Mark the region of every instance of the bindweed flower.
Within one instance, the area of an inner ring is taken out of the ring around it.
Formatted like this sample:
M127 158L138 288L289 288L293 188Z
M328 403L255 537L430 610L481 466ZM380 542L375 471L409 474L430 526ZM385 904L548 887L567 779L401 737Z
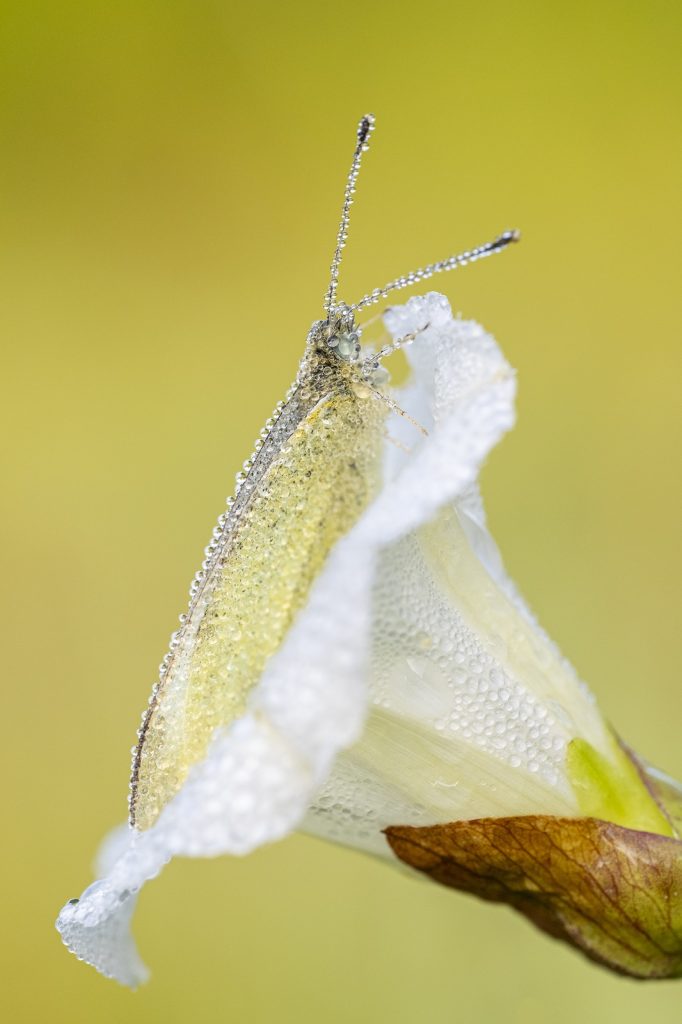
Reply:
M638 761L610 730L590 692L536 622L507 575L486 525L476 480L483 460L514 422L515 377L493 339L476 323L453 319L446 299L432 292L384 314L393 337L417 336L408 353L413 377L390 397L408 416L392 411L382 439L383 415L369 431L382 441L383 476L347 528L330 537L330 553L316 570L290 623L273 616L271 629L234 634L234 619L203 634L188 624L175 643L170 679L147 713L133 777L133 826L106 845L101 866L103 878L63 908L57 924L65 943L78 956L128 986L146 977L128 927L139 891L175 855L245 854L298 828L424 872L440 883L514 906L541 927L614 970L642 978L682 974L682 795L677 785ZM270 538L256 580L273 570L268 559L280 558L282 587L292 576L286 502L282 504L282 539ZM328 497L314 524L320 536L348 494L343 480L320 477L317 485ZM260 657L257 682L215 709L222 671L238 675ZM288 439L281 442L291 461L287 499L295 509L300 454ZM195 689L197 650L203 642L202 654L202 690ZM366 384L370 407L385 410L372 383ZM229 666L223 666L225 633L229 627ZM367 445L358 444L358 457L369 459Z

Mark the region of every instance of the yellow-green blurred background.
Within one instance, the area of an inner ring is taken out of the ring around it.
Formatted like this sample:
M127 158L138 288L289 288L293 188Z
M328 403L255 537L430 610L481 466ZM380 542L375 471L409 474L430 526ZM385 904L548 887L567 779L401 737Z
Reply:
M672 2L528 2L228 3L223 0L88 0L83 3L5 0L0 5L0 226L4 481L3 580L4 925L0 941L5 1019L22 1022L413 1022L680 1022L682 982L642 985L611 977L538 934L509 912L409 879L352 853L297 836L243 860L177 861L143 894L137 922L139 945L154 974L150 985L133 995L67 956L52 925L61 903L84 887L99 838L125 815L129 751L142 708L208 535L258 430L293 376L308 326L318 316L357 117L369 108L379 118L372 151L366 160L342 276L342 295L350 299L400 272L518 225L525 241L510 254L440 280L455 307L492 328L520 373L519 426L492 459L483 476L490 518L511 570L544 623L594 689L621 733L646 756L682 777L679 606L681 238L680 5Z

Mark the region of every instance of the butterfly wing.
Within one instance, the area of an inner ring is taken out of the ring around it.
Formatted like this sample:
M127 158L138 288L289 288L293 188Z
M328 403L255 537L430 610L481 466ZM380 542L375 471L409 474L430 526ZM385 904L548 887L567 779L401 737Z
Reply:
M289 399L243 483L182 629L176 635L140 730L131 783L131 822L141 829L151 826L166 802L178 791L191 765L204 758L215 727L229 723L243 713L249 693L258 680L269 657L278 649L335 541L351 527L379 487L382 423L387 409L356 385L343 365L331 372L328 363L322 375L311 371Z

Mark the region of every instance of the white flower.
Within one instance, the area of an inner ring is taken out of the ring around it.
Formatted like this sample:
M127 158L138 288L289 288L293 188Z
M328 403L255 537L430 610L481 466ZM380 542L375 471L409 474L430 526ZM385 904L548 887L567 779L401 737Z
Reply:
M476 480L486 455L514 422L515 377L493 339L477 324L452 318L446 299L433 293L386 312L385 321L396 338L428 325L409 351L414 378L395 401L429 432L424 438L410 420L393 415L389 422L383 491L330 555L304 607L252 693L247 714L216 731L207 757L193 768L181 789L146 832L128 831L106 854L102 879L63 909L57 925L69 949L104 973L132 986L146 977L128 928L138 890L174 855L245 854L298 828L393 859L382 830L391 825L427 825L476 818L528 815L577 816L585 812L580 777L567 754L576 740L619 771L613 740L589 692L536 623L509 580L487 529Z

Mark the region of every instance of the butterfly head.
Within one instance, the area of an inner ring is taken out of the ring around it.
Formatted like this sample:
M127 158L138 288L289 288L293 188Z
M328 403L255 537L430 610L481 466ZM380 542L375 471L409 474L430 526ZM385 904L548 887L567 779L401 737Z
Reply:
M361 352L360 333L355 324L354 311L344 304L339 304L334 309L327 320L324 332L324 341L327 347L340 359L345 362L352 363L358 362Z
M315 350L330 353L343 362L353 364L360 362L361 357L360 330L356 325L354 313L352 308L343 303L337 303L326 319L315 322L312 326L309 336L309 343Z

